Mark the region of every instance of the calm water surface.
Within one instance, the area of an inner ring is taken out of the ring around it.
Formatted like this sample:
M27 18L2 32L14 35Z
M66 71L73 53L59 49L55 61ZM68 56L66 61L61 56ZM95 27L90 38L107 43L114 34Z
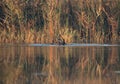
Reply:
M40 44L13 44L15 45L11 44L0 45L0 84L120 84L120 45L116 44L76 44L72 43L74 44L69 44L64 46L60 45Z

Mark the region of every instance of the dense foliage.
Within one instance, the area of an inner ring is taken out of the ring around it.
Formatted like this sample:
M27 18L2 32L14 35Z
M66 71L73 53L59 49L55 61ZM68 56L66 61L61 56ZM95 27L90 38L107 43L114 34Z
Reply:
M20 43L24 42L27 43L51 43L54 39L54 43L55 42L60 38L64 39L66 43L73 42L94 42L99 43L110 42L114 42L119 41L120 29L120 1L118 0L90 0L11 0L1 0L0 3L0 42L2 43L4 42L9 43L7 42Z

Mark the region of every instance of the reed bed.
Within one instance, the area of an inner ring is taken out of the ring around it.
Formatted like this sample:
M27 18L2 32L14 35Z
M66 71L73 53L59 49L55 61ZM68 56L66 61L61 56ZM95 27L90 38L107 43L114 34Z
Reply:
M85 0L87 1L81 0L73 0L75 1L67 0L31 0L33 1L27 0L21 0L23 1L15 0L12 1L8 0L3 0L1 1L0 2L0 33L0 43L47 43L51 43L51 41L58 38L62 35L62 36L66 43L75 42L92 42L96 43L113 42L119 41L120 37L120 11L119 13L120 7L120 1L118 0L113 1L111 0L97 0L99 1L91 0Z

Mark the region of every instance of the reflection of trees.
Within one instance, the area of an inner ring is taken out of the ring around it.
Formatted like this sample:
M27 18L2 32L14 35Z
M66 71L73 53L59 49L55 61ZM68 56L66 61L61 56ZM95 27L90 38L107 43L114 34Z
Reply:
M40 76L39 78L37 74L43 75L45 74L41 74L42 70L43 70L43 66L45 67L47 63L46 56L43 56L42 51L39 49L27 47L28 48L24 47L7 47L9 48L3 47L5 48L0 49L0 65L1 69L0 67L0 72L2 72L2 75L0 75L0 80L1 84L2 82L6 84L22 84L20 83L25 84L31 82L38 79L42 81L44 80L40 78L42 77ZM37 50L37 52L35 51L33 50Z
M104 59L106 66L104 68L104 75L107 71L116 70L119 66L119 60L118 62L119 55L118 54L119 52L117 47L113 47L109 48L107 52L109 53L105 53L108 55L106 56L105 54L106 58L105 56Z
M76 57L73 56L71 56L67 59L63 57L60 58L61 62L62 75L64 78L65 79L69 78L67 79L72 78L73 75L73 78L75 74L77 69L77 64L79 61L79 57L75 56Z
M117 61L119 58L119 51L118 47L74 47L70 47L54 46L51 46L47 47L6 47L0 48L0 73L0 82L10 82L12 84L20 84L17 82L21 81L23 83L27 83L31 82L35 83L35 81L37 81L47 83L47 82L52 83L62 83L66 81L67 80L75 80L80 79L81 75L83 77L85 76L88 77L90 76L91 78L95 77L99 78L101 76L102 78L102 76L110 71L115 70L119 70L119 62ZM84 78L82 78L83 82L80 82L86 84L86 80L84 80ZM60 81L63 80L62 82Z
M37 55L39 56L36 55L33 60L33 63L29 62L29 57L28 60L26 59L23 64L23 68L24 66L23 71L28 81L27 82L27 83L31 83L33 81L39 79L37 80L42 81L44 80L40 78L43 76L44 78L44 75L46 76L46 74L44 74L43 75L43 68L47 65L47 61L43 55Z
M15 84L16 83L16 79L17 81L20 76L22 77L22 69L21 65L17 65L13 62L9 63L7 63L7 61L2 62L4 63L0 63L0 71L1 75L0 73L0 79L1 83L0 84ZM19 84L19 83L18 82L18 84Z

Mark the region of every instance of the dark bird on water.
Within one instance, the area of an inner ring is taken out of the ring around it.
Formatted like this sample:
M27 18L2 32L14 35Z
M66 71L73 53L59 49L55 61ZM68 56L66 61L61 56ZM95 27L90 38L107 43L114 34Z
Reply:
M61 45L65 45L66 43L64 37L63 39L61 35L55 40L53 40L51 44L56 44Z

